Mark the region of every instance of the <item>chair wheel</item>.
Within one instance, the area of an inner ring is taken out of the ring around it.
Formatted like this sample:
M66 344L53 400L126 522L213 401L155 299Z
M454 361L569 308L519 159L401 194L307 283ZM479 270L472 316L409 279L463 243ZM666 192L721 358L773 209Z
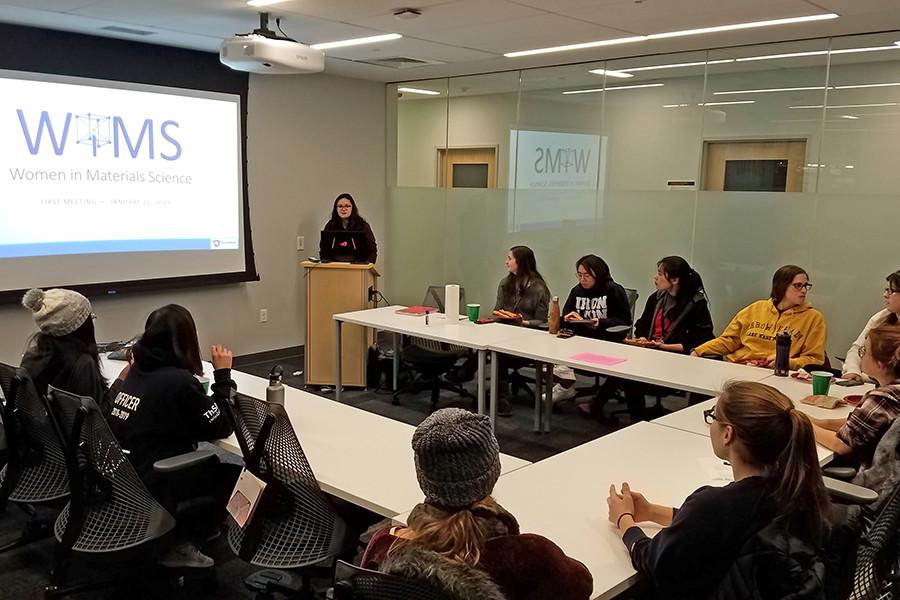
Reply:
M401 403L398 397L393 397L391 403L393 404L391 405L399 406Z

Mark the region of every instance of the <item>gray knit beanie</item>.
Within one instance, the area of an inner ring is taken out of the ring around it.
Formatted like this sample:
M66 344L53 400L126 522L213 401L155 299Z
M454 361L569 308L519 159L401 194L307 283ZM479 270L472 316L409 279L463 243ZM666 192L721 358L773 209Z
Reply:
M412 437L412 444L418 481L428 503L442 508L460 508L469 506L489 495L500 475L499 445L492 431L488 417L457 408L446 408L433 413L418 426Z
M88 299L80 293L70 290L58 288L43 290L34 288L27 291L22 300L22 305L33 313L33 318L42 333L56 337L63 336L73 332L83 325L87 319L91 317L91 305Z

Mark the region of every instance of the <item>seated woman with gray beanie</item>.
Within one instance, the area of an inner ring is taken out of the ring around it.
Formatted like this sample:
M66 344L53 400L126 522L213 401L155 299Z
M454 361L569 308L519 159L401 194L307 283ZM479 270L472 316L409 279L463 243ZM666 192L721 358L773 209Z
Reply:
M32 289L23 296L22 305L31 312L40 331L29 340L28 347L21 363L35 383L38 393L45 394L49 385L73 393L94 398L104 415L110 411L107 384L102 375L96 341L91 304L86 297L75 291L57 288L48 290Z
M566 556L552 541L535 534L521 533L515 517L502 508L490 495L500 473L499 447L487 417L456 408L448 408L434 412L419 425L412 438L418 482L426 497L409 515L406 528L381 529L372 537L361 562L361 567L423 579L455 598L487 600L580 600L589 598L593 584L591 574L582 563Z

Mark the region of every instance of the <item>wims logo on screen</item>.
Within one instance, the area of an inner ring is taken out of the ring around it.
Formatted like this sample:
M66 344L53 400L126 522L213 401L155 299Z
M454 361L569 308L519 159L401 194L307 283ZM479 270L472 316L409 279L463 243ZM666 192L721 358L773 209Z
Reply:
M24 141L32 156L51 151L57 156L63 156L73 145L82 152L89 152L93 157L107 156L111 149L114 158L122 157L160 159L167 161L176 161L182 156L182 145L175 137L180 124L173 120L166 120L160 123L148 118L138 127L132 122L128 127L122 117L88 113L56 115L52 118L47 111L41 111L36 124L33 116L27 118L23 109L16 109Z

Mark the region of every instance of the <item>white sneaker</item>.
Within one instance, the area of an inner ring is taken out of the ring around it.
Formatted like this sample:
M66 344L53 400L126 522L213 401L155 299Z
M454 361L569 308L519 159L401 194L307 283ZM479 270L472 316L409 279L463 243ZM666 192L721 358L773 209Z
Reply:
M575 397L577 392L574 385L568 388L563 387L561 384L557 383L552 387L552 399L553 403L558 403Z
M158 565L170 568L210 568L214 566L214 560L201 552L197 546L190 542L182 542L172 548L164 555L157 560Z

